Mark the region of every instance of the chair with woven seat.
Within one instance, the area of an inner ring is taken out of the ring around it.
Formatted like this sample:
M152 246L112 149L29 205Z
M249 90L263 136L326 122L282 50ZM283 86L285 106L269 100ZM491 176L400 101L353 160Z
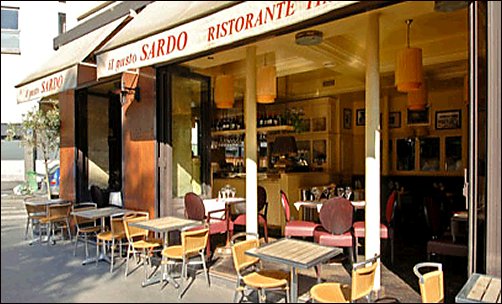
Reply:
M27 219L25 233L25 240L27 239L28 231L31 224L31 238L33 241L35 228L40 234L40 219L46 217L47 213L47 209L45 205L32 205L28 202L35 202L41 199L38 197L29 197L24 199L24 203L27 214Z
M88 248L88 240L89 236L94 236L100 231L100 227L97 224L95 219L91 219L78 216L74 214L73 217L76 230L75 241L74 256L76 256L77 247L79 241L83 241L85 245L85 253L86 259L89 255ZM90 202L84 202L73 206L73 211L78 211L93 210L97 209L97 204Z
M182 265L181 277L182 281L181 285L178 289L178 298L181 298L185 291L183 287L183 280L188 278L188 265L202 265L208 287L210 286L208 272L206 264L206 260L205 251L209 235L209 227L206 223L202 229L193 229L193 227L187 228L181 232L181 245L174 245L167 247L162 250L162 273L161 278L163 278L169 264L171 266L181 263Z
M418 277L422 303L444 303L444 292L443 277L442 264L433 262L423 262L416 264L413 268L414 274ZM423 269L435 269L428 272L423 273Z
M265 188L261 186L258 186L257 200L258 204L257 206L258 214L258 224L263 225L264 229L264 236L265 242L269 243L268 242L267 214L268 209L267 194ZM237 216L233 221L234 225L241 225L246 226L246 214L242 213Z
M150 259L154 249L162 246L163 241L158 239L148 238L149 230L131 226L129 223L145 221L149 219L149 212L134 211L126 213L123 217L123 221L124 229L128 243L127 258L125 272L125 278L129 274L128 270L130 254L132 254L137 263L136 257L139 253L140 257L141 263L138 267L143 265L146 279L148 275L146 266L147 262L151 265L151 261Z
M379 259L380 255L375 255L374 257L358 263L354 264L352 268L351 286L345 284L330 282L320 283L313 286L310 290L310 296L315 302L326 303L344 303L353 302L364 297L370 302L370 296L374 286L374 280L377 267L380 263Z
M46 229L48 238L48 244L54 244L55 242L54 238L55 230L59 227L61 230L61 237L64 237L63 232L66 228L70 242L72 239L72 235L70 229L70 216L73 203L71 202L65 202L67 203L53 204L48 206L47 212L47 216L40 219L40 223L46 225ZM42 237L42 234L39 235Z
M226 209L220 209L211 211L206 214L204 204L200 196L192 192L186 193L184 198L185 212L185 218L195 220L202 221L206 222L209 226L209 235L206 247L206 255L211 257L211 236L215 234L220 234L227 233L227 224L226 217L229 216ZM230 238L233 234L234 226L233 221L229 221L228 225L228 231ZM217 214L223 212L224 212L225 216L224 218L213 216L213 214Z
M100 246L107 248L107 244L110 249L111 262L110 263L110 273L112 273L114 268L115 251L116 247L116 243L118 240L119 252L119 256L122 257L122 240L126 238L126 236L122 214L116 214L110 216L110 230L101 232L97 235L96 250L96 267L98 264L98 259Z
M270 270L260 269L260 259L255 257L250 256L244 253L249 249L256 248L260 246L259 238L258 234L242 232L235 235L231 239L233 263L237 274L237 283L234 298L234 302L236 302L238 293L242 293L239 302L245 297L245 290L249 288L258 292L258 303L266 302L266 291L270 291L281 290L285 291L286 297L286 301L289 302L289 273L278 270ZM238 239L248 237L247 239L240 241Z
M286 221L284 233L285 237L314 237L314 232L320 225L314 222L301 220L291 220L290 206L289 201L285 192L280 189L281 204L285 213L285 219Z
M389 196L386 205L385 217L386 223L380 223L380 238L388 240L390 244L390 260L392 265L394 261L394 217L398 202L398 194L396 190L393 190ZM356 244L358 244L358 240L365 237L365 221L355 221L353 225L354 233L356 240Z
M335 197L324 202L319 213L319 217L321 225L314 233L314 241L322 245L346 248L349 252L348 254L351 264L356 261L357 261L355 249L355 239L353 231L353 207L350 201L343 197Z

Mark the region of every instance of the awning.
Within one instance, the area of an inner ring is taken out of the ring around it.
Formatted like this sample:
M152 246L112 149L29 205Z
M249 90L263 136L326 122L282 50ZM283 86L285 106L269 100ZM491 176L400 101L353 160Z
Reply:
M17 95L17 102L21 103L35 99L52 95L70 89L76 88L80 69L81 66L96 68L95 63L86 63L90 54L92 54L99 46L105 42L124 20L129 17L125 16L114 21L67 44L62 46L55 52L51 58L46 61L25 79L15 86L18 90Z
M266 33L311 19L360 1L224 1L218 2L204 1L182 2L162 2L158 1L151 4L141 11L135 19L125 26L123 30L96 52L97 70L97 79L120 73L130 69L134 69L170 61L192 55Z

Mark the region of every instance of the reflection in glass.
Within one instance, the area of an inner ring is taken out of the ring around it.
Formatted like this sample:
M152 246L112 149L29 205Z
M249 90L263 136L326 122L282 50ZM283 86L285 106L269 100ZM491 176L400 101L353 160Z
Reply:
M420 140L420 166L421 170L426 171L435 171L439 170L439 165L440 145L439 138L424 138Z
M411 138L405 139L398 139L396 147L397 149L397 170L408 171L415 169L415 140Z
M445 169L447 171L456 171L462 169L463 166L462 161L462 140L461 136L457 136L453 137L445 137L445 152L446 156Z

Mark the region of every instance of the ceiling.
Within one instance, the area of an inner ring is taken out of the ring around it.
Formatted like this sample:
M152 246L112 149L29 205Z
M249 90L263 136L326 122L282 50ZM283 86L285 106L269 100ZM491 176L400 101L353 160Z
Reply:
M427 79L447 79L464 76L467 71L468 47L468 13L466 7L452 12L434 12L434 1L415 1L399 3L367 13L360 14L309 28L323 32L323 42L314 46L304 46L295 44L295 32L256 42L257 52L257 65L264 64L265 58L267 62L275 62L278 77L287 77L288 81L296 82L309 81L313 79L335 79L335 86L332 92L337 93L351 92L364 90L365 68L365 49L366 31L369 14L378 13L380 28L380 71L384 84L393 85L393 76L396 53L406 46L406 19L413 19L410 31L410 46L422 48L424 69ZM197 72L213 76L224 72L235 76L236 99L243 96L245 81L245 66L246 46L232 49L184 63Z

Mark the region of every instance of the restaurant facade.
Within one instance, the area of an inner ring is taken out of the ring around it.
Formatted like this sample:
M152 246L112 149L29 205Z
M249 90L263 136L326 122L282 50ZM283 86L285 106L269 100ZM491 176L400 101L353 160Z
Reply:
M291 204L302 199L302 189L327 189L330 185L351 186L358 199L366 201L366 257L380 252L379 223L390 189L399 189L401 208L407 210L409 225L418 225L424 199L432 189L441 188L448 194L451 210L468 210L468 271L500 275L500 2L433 1L407 2L373 1L282 1L268 2L228 1L202 2L153 2L134 8L135 13L119 17L61 47L61 51L75 44L94 42L81 58L75 58L71 69L52 68L53 62L37 74L19 85L19 98L33 99L41 94L58 96L61 119L61 198L77 201L90 200L89 186L98 185L111 191L121 191L125 208L149 211L152 216L183 215L183 196L187 191L214 198L222 186L229 185L246 198L247 231L258 231L256 199L258 184L266 189L268 198L268 225L281 228L286 224L278 191L286 191ZM412 63L396 57L404 49L420 57L419 66L411 71L400 71ZM291 205L294 218L304 216ZM70 72L74 79L69 85L64 82ZM71 58L78 46L64 55ZM36 91L40 83L53 83Z

